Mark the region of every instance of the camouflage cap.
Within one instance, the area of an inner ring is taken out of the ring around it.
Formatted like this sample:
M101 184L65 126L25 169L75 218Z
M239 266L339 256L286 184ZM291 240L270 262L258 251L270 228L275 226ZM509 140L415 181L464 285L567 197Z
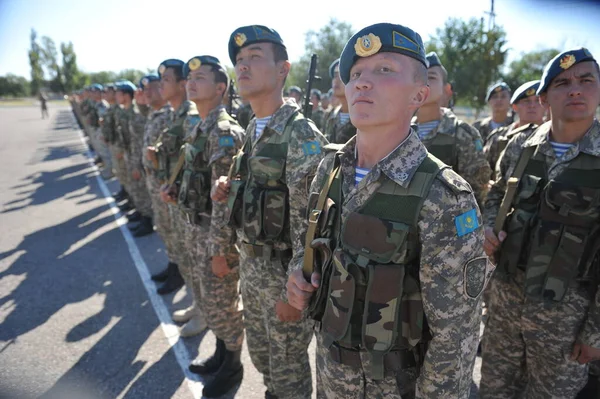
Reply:
M493 85L489 88L486 96L485 101L488 102L493 94L498 93L503 91L507 91L510 95L511 90L509 86L504 82L500 82Z
M515 91L510 101L511 104L514 104L524 98L532 96L536 96L537 94L536 92L540 84L540 80L533 80L535 81L530 81L523 84Z
M157 71L160 78L162 78L162 74L169 68L173 68L177 77L179 78L183 78L183 69L184 61L177 59L167 59L159 64Z
M142 90L145 89L148 84L155 81L160 81L160 79L158 75L156 74L149 74L140 79L139 84L139 86Z
M228 49L231 62L235 65L236 63L236 56L240 49L254 43L268 42L280 45L285 48L283 41L278 32L272 29L262 25L251 25L238 28L231 35L228 44Z
M332 80L334 77L335 70L336 66L338 66L340 62L340 58L334 60L329 67L329 75Z
M435 67L433 66L438 66L443 67L443 66L440 59L436 52L431 52L426 55L426 59L427 59L429 65L428 68Z
M559 54L549 61L544 69L539 88L538 87L537 94L539 95L546 91L554 78L573 66L585 61L591 61L596 62L596 61L588 49L581 47L582 48L565 51Z
M352 36L343 49L340 59L340 64L339 68L341 80L346 84L349 80L350 76L350 70L359 57L368 57L381 52L392 52L401 54L412 58L420 62L427 68L428 65L425 54L423 42L421 36L410 28L401 25L386 23L380 23L364 28Z

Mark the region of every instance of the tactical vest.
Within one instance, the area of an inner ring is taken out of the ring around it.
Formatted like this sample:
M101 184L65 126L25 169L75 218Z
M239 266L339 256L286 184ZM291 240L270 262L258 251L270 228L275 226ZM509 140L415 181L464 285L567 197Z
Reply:
M183 126L185 121L185 117L175 117L173 123L161 134L160 139L156 146L157 148L157 157L158 163L157 178L160 180L166 180L171 174L173 169L177 163L185 134Z
M577 156L564 171L554 179L548 181L545 157L537 147L526 165L518 185L517 192L512 202L512 211L509 215L504 226L507 236L501 248L497 271L504 277L514 275L519 268L525 272L525 292L529 298L541 300L562 301L572 281L585 283L597 278L598 271L594 261L600 245L600 158L581 152Z
M456 119L453 128L450 132L438 132L434 138L426 145L428 152L433 155L456 171L458 166L458 157L456 131L459 125L458 119Z
M343 144L345 143L356 134L356 127L353 126L350 120L342 126L340 130L337 130L336 127L332 126L330 134L331 143L339 144ZM332 125L334 124L336 119L338 115L341 110L341 108L334 109L329 117L331 121Z
M337 210L336 223L330 223L333 232L326 234L334 244L331 260L322 264L322 287L316 296L325 298L324 311L320 320L324 345L329 346L334 343L338 347L368 352L371 358L370 378L383 379L385 372L385 358L389 353L396 352L412 358L412 366L420 367L431 335L424 314L419 277L420 259L420 243L418 231L418 219L423 204L438 173L448 167L432 155L424 159L406 189L386 177L379 188L361 209L349 214L344 222L340 223L340 209L342 202L342 178L340 168L334 168L335 177L328 194L328 199Z
M288 146L295 122L305 118L297 111L289 118L282 134L272 134L262 146L258 152L250 156L252 149L252 133L248 134L242 150L234 157L230 177L240 176L240 180L232 180L228 202L229 216L229 223L232 227L243 229L249 244L264 244L284 243L291 246L289 226L289 193L285 179L286 163Z
M195 224L200 224L200 214L206 214L210 215L212 208L212 203L210 199L211 181L211 175L212 171L208 161L205 156L209 132L203 132L203 134L197 137L193 143L185 143L181 149L184 153L185 161L183 168L179 191L178 202L180 209L186 213L190 221ZM230 124L234 119L225 112L221 112L217 120L217 124L221 130L229 130Z

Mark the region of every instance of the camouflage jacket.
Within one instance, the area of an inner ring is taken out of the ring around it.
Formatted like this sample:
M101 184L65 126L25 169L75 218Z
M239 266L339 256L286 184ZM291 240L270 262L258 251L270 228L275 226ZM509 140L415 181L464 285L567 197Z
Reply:
M242 128L247 129L248 126L250 122L253 117L253 112L251 107L249 103L245 104L243 104L237 109L236 118L238 122Z
M105 114L108 110L110 106L107 101L103 100L95 104L97 114L99 121L100 119L101 121Z
M115 147L122 151L129 151L129 147L130 139L129 135L128 116L127 110L120 104L116 109L114 114L115 128L115 135L116 139L114 143Z
M107 142L111 144L115 142L116 138L116 132L115 115L119 106L119 105L115 103L110 105L106 111L103 115L101 119L101 130L103 135Z
M537 146L537 154L542 154L545 159L547 179L554 179L562 173L581 152L600 158L600 123L595 119L593 124L582 139L564 153L560 158L556 158L555 153L549 141L552 122L549 121L541 125L531 134L525 131L516 135L511 139L498 163L496 173L497 179L491 188L485 203L483 214L486 226L494 227L496 217L500 209L501 203L506 191L508 181L514 170L523 149L528 147ZM595 298L591 300L587 312L587 319L579 332L578 338L582 343L600 349L600 290L596 290ZM577 299L588 295L578 295L574 294L565 296L565 301ZM575 309L581 308L582 304L564 304L564 306L571 306Z
M444 134L452 136L456 138L455 144L456 148L456 165L449 165L463 178L470 184L473 189L478 203L482 204L485 197L489 180L492 172L484 156L482 140L478 131L468 124L459 120L451 110L442 107L442 113L440 123L437 127L421 139L425 146L428 150L438 134Z
M468 398L479 336L481 313L480 296L493 268L483 260L474 272L480 277L479 293L467 293L466 271L471 261L482 257L484 238L480 212L471 188L460 176L447 167L437 175L424 202L418 217L418 240L420 244L420 259L419 276L424 312L432 336L416 386L416 397L439 398ZM415 172L427 155L427 151L412 128L411 133L397 148L372 168L359 184L355 187L356 138L351 139L341 150L342 197L341 226L351 213L359 210L381 186L383 181L390 179L400 186L406 188L415 176ZM320 193L332 168L334 153L329 153L321 163L310 189L311 193ZM467 233L458 231L457 221L470 211L478 220L473 230ZM295 254L290 264L289 273L302 268L303 252ZM304 223L299 234L304 235L307 229Z
M325 112L321 106L320 105L317 109L312 111L311 118L310 118L315 124L320 131L323 131L324 127L325 119L324 120L325 114Z
M329 115L325 122L324 133L325 136L330 143L344 144L352 137L356 134L356 128L354 127L349 118L346 123L342 124L340 114L341 110L341 106L337 106Z
M167 127L172 117L173 111L170 105L167 104L157 110L153 110L149 115L144 130L142 148L143 155L142 159L144 166L150 170L154 170L154 166L150 160L146 157L145 153L147 146L154 146L158 140L160 135Z
M128 130L130 134L130 150L128 158L128 162L131 169L137 169L141 172L143 172L143 160L145 157L145 152L143 149L143 137L145 129L145 125L147 120L146 116L140 111L137 105L133 105L130 109L127 110L128 114Z
M474 122L473 127L479 131L484 141L485 141L493 129L491 125L492 117L488 117L481 119ZM511 125L514 121L513 116L507 116L507 118L503 124L505 126Z
M516 122L510 125L498 128L492 131L489 136L488 136L484 146L484 153L493 173L493 180L495 180L495 171L498 160L503 150L505 149L508 142L513 136L523 131L527 131L529 134L534 131L538 126L534 124L530 124L520 127L516 127Z
M207 141L201 156L204 164L210 166L211 180L211 188L220 176L227 176L232 162L232 158L242 147L245 135L244 131L235 121L219 122L220 118L226 117L226 110L224 105L220 105L209 112L206 118L197 124L192 135L185 140L193 144L201 137L207 137ZM236 253L233 248L236 238L235 230L228 226L226 217L227 211L227 202L213 202L212 206L209 239L209 256L224 256Z
M318 164L324 156L322 148L327 142L323 135L304 119L295 123L290 139L286 156L285 173L284 179L288 190L290 238L293 252L301 251L303 244L303 236L297 233L306 228L307 222L304 217L308 199L308 188L316 172ZM257 141L253 138L252 147L249 153L249 157L255 156L264 146L269 137L273 135L282 135L288 122L300 109L294 100L287 100L271 117ZM256 129L255 119L253 119L246 130L246 135L253 137ZM272 248L279 250L289 249L289 244L282 242L276 242ZM238 234L245 242L250 242L249 238L244 234L243 229L239 229ZM307 149L308 143L316 145L316 149ZM261 245L260 241L255 244Z

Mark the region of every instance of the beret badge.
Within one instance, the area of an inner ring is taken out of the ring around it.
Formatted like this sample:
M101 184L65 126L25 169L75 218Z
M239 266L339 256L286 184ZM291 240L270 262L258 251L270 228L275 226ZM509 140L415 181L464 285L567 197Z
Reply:
M525 94L527 95L525 96L531 96L535 95L536 91L535 88L531 88L527 90Z
M371 33L358 38L355 44L354 48L357 55L361 57L367 57L377 53L381 48L382 44L379 37Z
M163 64L160 65L158 70L161 75L166 71L166 66Z
M189 69L192 71L194 71L201 67L201 63L200 59L196 58L192 58L188 63Z
M142 80L142 84L143 86L147 86L149 83L149 82L148 78L143 78Z
M575 64L576 60L575 56L571 54L567 54L569 55L565 55L560 61L559 65L562 69L566 69L565 70L569 68L573 65Z
M246 35L243 33L237 33L234 38L234 40L237 46L239 47L243 46L247 39Z

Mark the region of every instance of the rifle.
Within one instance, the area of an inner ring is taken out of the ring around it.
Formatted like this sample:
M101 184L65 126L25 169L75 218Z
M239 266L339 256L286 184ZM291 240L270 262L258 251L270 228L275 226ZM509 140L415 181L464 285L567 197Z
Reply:
M312 109L313 105L311 101L311 94L312 86L315 80L320 80L320 77L316 76L316 71L318 58L317 54L312 54L311 59L309 70L308 78L306 82L307 84L305 99L303 107L303 113L306 118L310 118L312 113Z
M234 101L237 97L233 81L231 81L229 86L228 99L228 104L227 111L230 116L237 120L237 116L233 112L233 105Z

